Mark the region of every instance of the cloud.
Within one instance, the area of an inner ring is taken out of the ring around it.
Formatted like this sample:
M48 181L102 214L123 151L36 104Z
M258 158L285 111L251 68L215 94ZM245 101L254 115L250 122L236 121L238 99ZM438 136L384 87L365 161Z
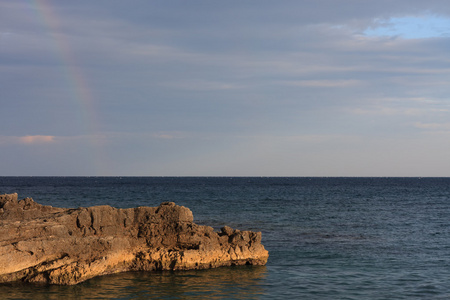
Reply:
M0 145L11 145L20 144L27 145L46 144L55 142L56 138L55 136L43 135L29 135L25 136L0 136Z
M29 135L27 136L19 137L17 138L20 143L31 145L32 144L38 144L49 143L54 142L55 138L55 136L37 135L32 135L34 136Z
M160 86L172 88L185 90L192 91L214 91L233 90L243 88L238 83L234 83L215 81L203 80L198 79L194 80L187 80L178 82L166 83L161 83Z
M178 139L182 139L187 137L189 136L185 133L181 132L160 132L162 133L158 133L152 134L149 136L158 139L167 140Z
M418 128L427 130L438 131L450 131L450 122L444 123L427 123L417 122L416 124L415 122L415 127Z
M329 88L334 87L339 88L350 87L355 86L360 84L361 82L357 80L349 80L337 79L335 80L308 80L288 81L282 82L283 85L283 83L290 86L311 87L322 88Z

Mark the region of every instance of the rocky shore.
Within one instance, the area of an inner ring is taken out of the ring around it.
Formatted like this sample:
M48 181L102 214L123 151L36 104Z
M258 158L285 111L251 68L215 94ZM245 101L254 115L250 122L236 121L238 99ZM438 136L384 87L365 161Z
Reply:
M268 254L261 242L261 233L237 230L226 226L217 233L212 227L199 225L193 223L193 214L189 209L171 202L165 202L156 207L141 207L125 209L119 209L108 206L97 206L77 209L59 208L38 204L29 197L19 201L17 194L0 195L0 283L17 281L65 285L76 284L97 276L129 271L182 270L211 268L235 265L263 265L267 262Z

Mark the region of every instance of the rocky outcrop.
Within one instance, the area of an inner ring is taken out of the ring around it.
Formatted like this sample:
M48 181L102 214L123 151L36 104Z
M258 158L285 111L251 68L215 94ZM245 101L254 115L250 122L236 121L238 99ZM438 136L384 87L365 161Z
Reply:
M96 276L128 271L176 270L199 269L248 264L255 265L263 265L267 262L268 254L261 243L261 232L235 230L229 227L223 227L219 233L211 227L198 225L193 222L193 213L187 208L168 201L157 207L141 207L126 209L119 209L108 206L98 206L86 208L68 209L41 205L28 198L19 201L17 194L0 195L0 283L15 281L68 285L76 284Z

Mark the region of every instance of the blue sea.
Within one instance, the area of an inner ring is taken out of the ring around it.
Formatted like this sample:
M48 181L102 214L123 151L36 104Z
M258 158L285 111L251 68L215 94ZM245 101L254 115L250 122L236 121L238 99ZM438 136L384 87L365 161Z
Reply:
M401 299L450 299L450 178L402 178L238 177L0 177L0 194L18 192L20 199L30 197L42 204L60 207L81 207L106 204L116 207L156 206L165 201L172 201L192 209L196 223L211 226L218 229L225 225L242 230L261 231L264 244L270 255L267 265L218 268L209 270L166 272L132 272L95 278L75 286L43 286L16 284L0 285L0 299Z

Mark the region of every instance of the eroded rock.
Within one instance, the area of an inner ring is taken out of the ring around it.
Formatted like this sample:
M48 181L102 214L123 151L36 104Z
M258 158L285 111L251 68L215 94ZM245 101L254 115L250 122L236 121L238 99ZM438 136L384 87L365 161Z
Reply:
M157 207L141 207L126 209L119 209L108 206L98 206L74 209L57 208L41 205L28 198L19 201L17 194L0 195L0 283L18 281L68 285L76 284L96 276L128 271L176 270L199 269L248 264L263 265L267 262L268 254L261 243L261 232L234 230L226 225L220 232L215 232L212 227L198 225L193 222L193 214L189 209L171 202L165 202Z

